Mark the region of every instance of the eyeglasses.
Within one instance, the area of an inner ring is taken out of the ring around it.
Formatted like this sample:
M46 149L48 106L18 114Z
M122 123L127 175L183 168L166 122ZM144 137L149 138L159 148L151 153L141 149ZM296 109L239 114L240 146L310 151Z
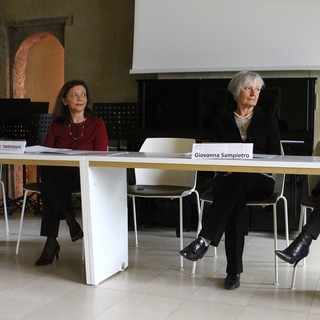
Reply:
M80 93L74 92L70 94L70 97L73 98L78 98L76 99L81 98L81 99L83 98L87 98L87 94L85 93Z

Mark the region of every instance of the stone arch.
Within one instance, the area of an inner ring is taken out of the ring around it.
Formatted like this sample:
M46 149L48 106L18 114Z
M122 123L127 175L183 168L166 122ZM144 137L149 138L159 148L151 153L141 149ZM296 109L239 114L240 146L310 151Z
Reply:
M23 77L20 70L23 70L25 61L28 57L27 53L30 48L46 37L50 35L57 39L61 44L64 49L64 36L66 24L72 24L72 17L58 17L60 18L41 19L13 22L8 22L5 26L7 30L8 37L9 57L9 85L10 97L15 97L15 95L22 95L21 84ZM18 80L17 87L14 83L14 78ZM17 53L21 59L19 62L16 58ZM17 92L14 93L14 87L18 88ZM13 76L13 71L16 74Z
M64 82L64 49L61 44L55 36L48 32L41 31L33 33L22 42L15 55L12 70L12 76L13 80L12 84L13 88L13 98L30 98L34 101L49 101L49 111L52 111L57 93Z

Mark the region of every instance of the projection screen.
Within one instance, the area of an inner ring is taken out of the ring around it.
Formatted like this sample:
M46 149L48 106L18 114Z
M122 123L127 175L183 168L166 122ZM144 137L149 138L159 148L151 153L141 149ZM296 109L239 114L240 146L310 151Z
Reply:
M168 0L135 0L134 49L131 73L215 72L220 71L256 70L320 70L320 0L314 0Z

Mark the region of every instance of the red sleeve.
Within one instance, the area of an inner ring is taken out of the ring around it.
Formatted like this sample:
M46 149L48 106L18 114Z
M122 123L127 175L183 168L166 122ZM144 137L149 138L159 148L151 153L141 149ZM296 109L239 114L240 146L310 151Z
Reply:
M48 147L52 147L53 148L55 144L54 141L55 143L54 127L53 129L54 123L55 122L52 122L49 127L48 131L46 135L46 137L44 142L44 146Z
M99 118L99 120L96 127L96 134L94 142L94 151L107 151L108 149L108 137L106 128L105 124L103 120Z

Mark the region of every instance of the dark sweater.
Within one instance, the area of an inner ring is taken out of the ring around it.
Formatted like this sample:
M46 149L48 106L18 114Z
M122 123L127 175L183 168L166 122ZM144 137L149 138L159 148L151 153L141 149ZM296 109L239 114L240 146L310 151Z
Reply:
M236 143L253 143L253 153L260 154L281 154L280 145L280 135L277 121L272 113L263 111L258 105L254 110L254 114L247 130L247 137L246 142L242 140L239 130L236 124L233 112L229 112L216 118L213 125L213 130L211 139L213 142Z

